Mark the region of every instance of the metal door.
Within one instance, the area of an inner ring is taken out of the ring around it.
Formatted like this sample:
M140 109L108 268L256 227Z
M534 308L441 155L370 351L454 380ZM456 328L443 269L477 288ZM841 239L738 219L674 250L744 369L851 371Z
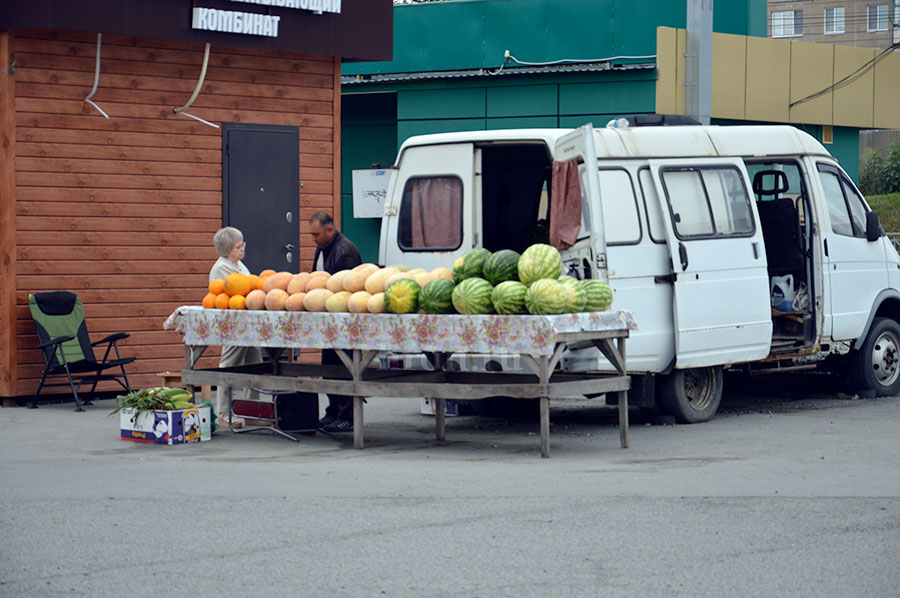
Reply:
M242 231L247 247L243 263L255 274L265 269L299 272L299 127L286 126L224 123L223 128L223 225L236 227Z

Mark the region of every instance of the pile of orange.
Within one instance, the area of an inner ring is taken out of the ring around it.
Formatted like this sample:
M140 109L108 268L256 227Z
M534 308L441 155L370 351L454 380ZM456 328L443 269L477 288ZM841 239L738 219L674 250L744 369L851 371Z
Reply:
M275 270L265 270L258 275L247 275L240 273L231 273L224 279L217 278L210 282L207 295L203 299L202 304L204 308L229 309L244 309L247 294L256 289L262 289L266 279L273 274L275 274Z

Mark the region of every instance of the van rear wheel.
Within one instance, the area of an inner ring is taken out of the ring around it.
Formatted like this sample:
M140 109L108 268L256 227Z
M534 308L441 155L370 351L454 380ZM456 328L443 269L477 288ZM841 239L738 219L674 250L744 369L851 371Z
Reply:
M861 348L850 355L850 377L854 390L873 391L876 396L894 396L900 388L900 325L892 319L879 317L874 319L866 339Z
M698 423L707 421L713 418L717 411L721 401L723 389L723 372L721 366L674 370L672 373L661 377L658 382L658 401L663 409L681 423Z

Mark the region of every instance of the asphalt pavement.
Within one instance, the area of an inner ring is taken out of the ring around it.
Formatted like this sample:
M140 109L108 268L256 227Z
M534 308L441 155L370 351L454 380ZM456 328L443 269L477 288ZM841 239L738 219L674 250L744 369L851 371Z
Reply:
M0 597L226 596L707 597L900 597L900 398L860 399L801 381L787 391L777 377L763 386L750 381L733 382L717 418L699 425L647 425L632 411L631 448L620 449L615 411L598 401L563 402L551 409L551 459L541 459L537 422L471 416L448 418L446 443L434 441L433 417L420 415L418 400L372 398L366 408L366 449L354 450L351 437L302 436L297 444L268 432L248 434L216 432L209 442L174 447L120 441L113 400L100 401L81 414L66 404L0 410Z

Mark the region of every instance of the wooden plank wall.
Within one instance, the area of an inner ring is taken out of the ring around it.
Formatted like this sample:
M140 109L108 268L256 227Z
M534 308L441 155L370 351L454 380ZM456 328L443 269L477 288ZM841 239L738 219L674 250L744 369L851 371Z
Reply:
M125 354L138 356L128 372L135 387L159 385L158 372L183 368L184 350L177 333L162 330L162 323L178 305L199 304L206 291L208 272L216 257L211 238L222 222L222 131L172 111L187 102L200 75L204 45L107 35L102 37L100 82L93 100L110 116L108 120L82 101L93 85L97 35L58 30L16 31L15 42L16 197L18 273L16 279L18 370L17 395L28 396L37 388L42 362L27 305L28 292L65 289L79 293L85 305L89 330L94 341L116 331L129 331L132 337L122 342ZM339 104L339 60L329 57L212 46L205 84L189 112L209 121L293 125L300 129L300 196L301 268L309 269L315 249L306 232L308 218L319 209L334 211L338 203L335 118ZM217 350L200 363L212 367Z

